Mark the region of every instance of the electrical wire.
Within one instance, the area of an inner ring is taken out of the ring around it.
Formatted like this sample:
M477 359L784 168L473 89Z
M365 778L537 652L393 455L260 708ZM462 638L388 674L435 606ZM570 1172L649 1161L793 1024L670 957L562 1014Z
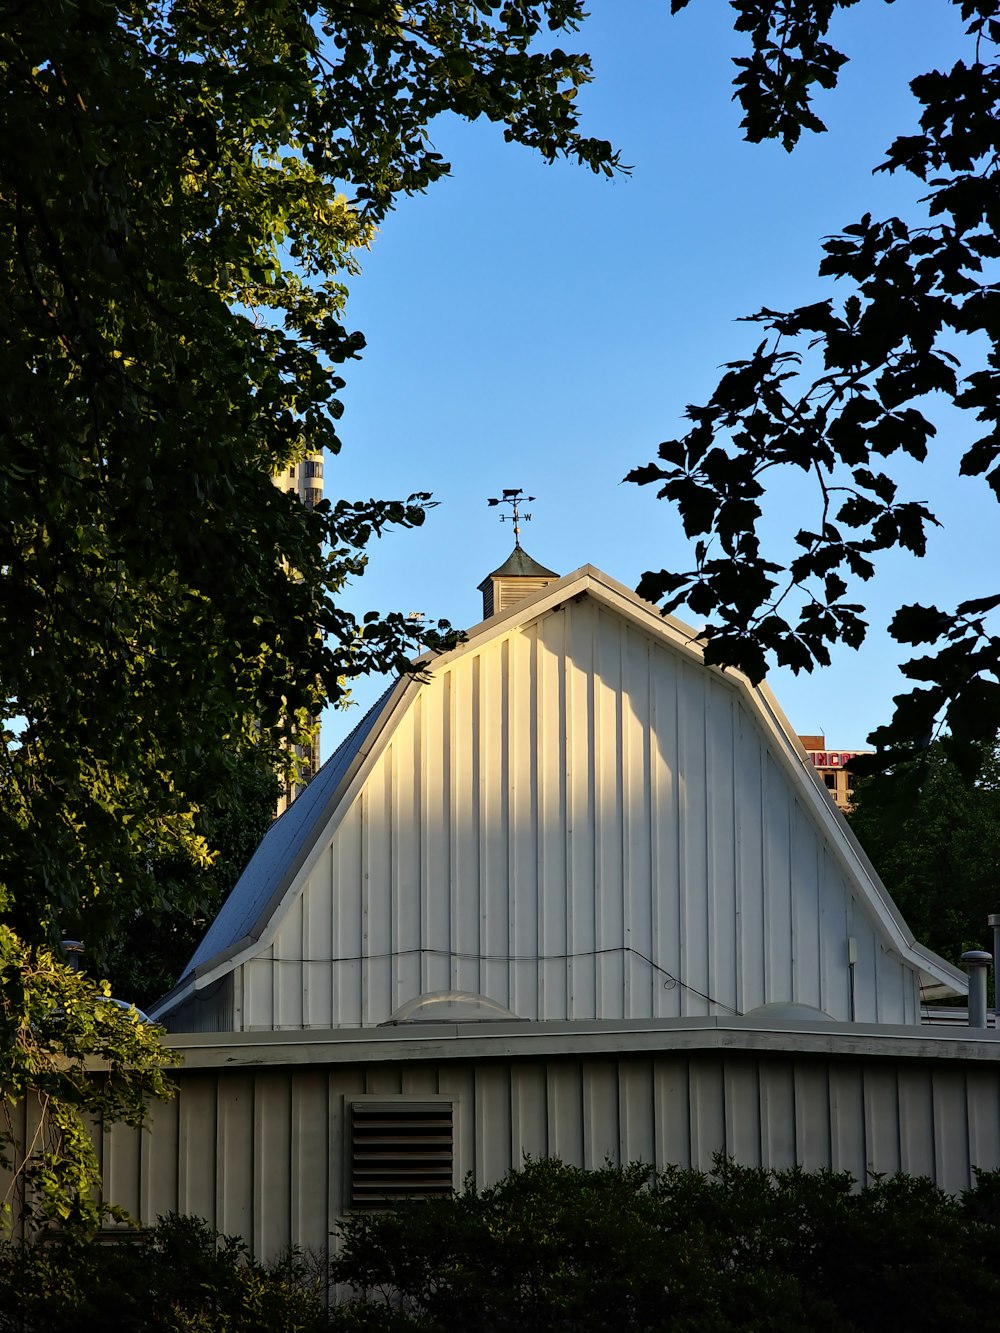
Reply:
M483 963L527 963L568 962L577 959L624 953L632 954L665 978L664 989L674 985L735 1016L743 1016L741 1011L715 998L671 973L639 950L629 946L613 946L605 948L558 954L536 955L484 954L440 949L431 947L403 949L362 955L337 957L329 959L278 958L260 959L275 964L287 964L328 963L332 964L372 962L417 955L427 955Z

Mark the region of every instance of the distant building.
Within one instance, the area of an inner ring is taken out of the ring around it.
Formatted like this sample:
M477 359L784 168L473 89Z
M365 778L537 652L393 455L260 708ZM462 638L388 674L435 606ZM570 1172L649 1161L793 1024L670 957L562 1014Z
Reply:
M323 461L321 453L311 453L302 461L288 466L274 476L275 485L284 492L294 492L307 508L313 508L323 497ZM284 787L279 797L276 814L282 814L320 768L319 721L315 719L315 733L309 738L295 745L294 750L304 766L303 776L304 781Z
M275 475L274 480L279 489L286 492L294 491L303 503L312 509L323 497L323 462L321 453L312 453L298 463L290 465Z
M842 811L847 812L853 806L853 800L855 780L850 768L850 762L855 756L872 753L868 750L836 750L827 748L824 735L801 735L799 738L817 772L836 804Z

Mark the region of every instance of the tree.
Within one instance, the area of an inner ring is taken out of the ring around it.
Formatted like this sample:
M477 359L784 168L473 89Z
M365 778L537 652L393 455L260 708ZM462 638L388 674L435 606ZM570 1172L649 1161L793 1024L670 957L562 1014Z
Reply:
M5 85L2 270L5 282L2 355L0 608L9 627L0 654L8 728L4 753L0 871L12 924L29 939L85 908L95 945L113 914L140 906L150 882L141 865L151 849L204 857L193 815L206 793L225 781L240 744L256 743L278 763L285 737L365 670L403 666L414 632L402 617L371 617L360 625L336 604L343 579L362 570L366 543L388 523L420 523L418 502L339 502L309 510L271 485L271 472L312 450L337 450L338 366L358 353L363 340L343 327L344 277L397 194L422 189L448 170L427 143L427 122L443 110L504 122L506 137L611 171L611 147L578 135L572 97L589 72L585 58L530 50L540 27L571 28L580 14L575 0L489 5L275 2L48 0L36 5L5 4L0 53Z
M948 758L942 743L934 742L920 761L913 761L896 773L892 784L862 780L856 790L854 807L848 817L852 828L917 938L958 966L965 949L993 948L986 921L989 914L1000 911L1000 742L994 741L979 759L980 778L971 786Z
M179 854L157 857L151 865L157 895L132 917L118 923L109 939L102 974L107 978L112 994L145 1009L173 987L200 940L206 926L218 912L273 821L280 785L274 772L254 752L239 755L224 787L213 793L198 814L212 863L204 867Z
M923 110L916 133L896 139L878 170L909 173L926 185L925 216L915 222L866 216L825 242L820 274L842 280L850 293L785 312L763 309L751 317L765 335L751 357L730 363L708 403L688 406L689 432L660 445L659 459L628 474L677 505L695 552L693 569L646 572L638 591L670 610L685 601L697 615L711 618L703 633L709 662L739 667L757 681L771 658L800 672L828 662L831 643L861 644L868 627L853 589L874 576L879 554L899 547L923 556L928 528L937 522L928 505L901 492L895 464L905 457L922 461L938 443L928 399L935 393L983 423L983 434L957 461L962 476L982 477L1000 499L1000 292L995 281L1000 229L1000 7L992 0L952 0L968 28L969 56L948 71L929 71L910 85ZM916 687L896 698L894 718L870 738L883 751L875 766L894 767L920 751L943 723L949 754L967 771L974 771L981 741L992 741L1000 727L1000 636L990 615L1000 606L1000 593L944 609L916 604L899 607L888 630L900 643L930 648L902 666ZM749 35L753 54L739 61L735 84L748 140L778 138L791 151L803 130L823 130L810 102L816 88L832 89L846 57L825 40L832 16L856 0L733 0L737 29ZM766 488L776 469L799 469L816 483L816 521L793 536L799 552L785 565L764 551L758 528Z
M5 0L0 6L0 135L5 146L0 168L0 597L4 743L0 767L0 917L8 934L0 983L0 1089L17 1096L25 981L42 964L71 984L49 952L61 932L83 936L98 967L115 927L155 908L191 912L190 878L174 875L167 904L158 872L170 861L207 864L204 816L248 749L276 766L289 756L285 741L365 670L405 669L412 648L437 644L446 624L421 633L401 615L371 613L359 623L337 601L344 580L363 571L367 544L388 525L421 523L425 496L304 506L272 485L273 471L318 450L338 451L340 369L364 344L343 322L344 282L395 197L423 189L449 170L428 141L428 123L443 111L502 124L506 139L610 173L617 163L609 144L580 135L573 98L589 76L589 61L536 40L576 27L581 0L417 0L402 6L388 0ZM57 1049L62 1029L45 1029Z
M5 1174L2 1204L5 1224L14 1220L26 1228L53 1221L74 1235L96 1229L108 1212L119 1217L122 1210L100 1204L95 1187L102 1177L92 1127L120 1120L135 1126L142 1123L147 1098L169 1096L170 1086L164 1071L175 1059L159 1042L160 1030L140 1019L135 1010L111 1001L108 985L71 970L46 949L28 950L10 928L0 923L0 1030L3 1036L0 1063L4 1123L0 1133L0 1166Z

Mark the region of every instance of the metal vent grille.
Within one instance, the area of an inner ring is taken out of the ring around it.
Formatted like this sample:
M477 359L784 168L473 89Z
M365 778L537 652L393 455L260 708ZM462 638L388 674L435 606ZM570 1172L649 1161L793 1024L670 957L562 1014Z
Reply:
M399 1200L449 1194L453 1187L453 1108L450 1102L420 1102L391 1103L359 1102L352 1104L351 1206L357 1208L387 1207Z

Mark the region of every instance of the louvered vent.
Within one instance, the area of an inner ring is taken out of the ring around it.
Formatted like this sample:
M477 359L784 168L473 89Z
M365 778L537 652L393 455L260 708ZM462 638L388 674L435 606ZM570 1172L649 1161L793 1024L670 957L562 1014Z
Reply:
M352 1103L351 1206L357 1208L384 1208L399 1200L449 1194L453 1187L453 1108L450 1102L365 1102Z

